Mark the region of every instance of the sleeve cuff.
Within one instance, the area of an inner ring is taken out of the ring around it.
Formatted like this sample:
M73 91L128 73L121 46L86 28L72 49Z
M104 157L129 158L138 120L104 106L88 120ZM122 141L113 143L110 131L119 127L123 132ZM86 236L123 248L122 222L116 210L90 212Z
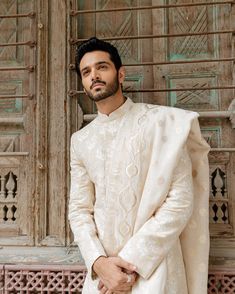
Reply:
M138 256L133 255L133 253L128 254L128 249L124 249L117 255L120 257L124 260L136 266L136 271L142 278L146 280L147 279L150 277L153 271L152 266L151 268L152 263L145 262L145 265L139 264L138 260Z
M101 256L107 256L102 246L98 240L94 240L93 238L92 246L91 247L91 243L89 247L88 249L87 244L86 242L82 244L79 241L79 246L80 250L85 262L88 272L88 273L93 280L97 278L97 276L93 270L93 266L95 261Z

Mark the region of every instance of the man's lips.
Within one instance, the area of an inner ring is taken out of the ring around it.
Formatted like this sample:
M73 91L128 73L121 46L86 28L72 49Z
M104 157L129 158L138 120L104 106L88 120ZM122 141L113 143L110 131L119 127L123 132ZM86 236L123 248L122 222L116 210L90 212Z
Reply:
M92 84L90 88L92 89L96 87L103 86L106 84L103 82L97 82L93 84Z

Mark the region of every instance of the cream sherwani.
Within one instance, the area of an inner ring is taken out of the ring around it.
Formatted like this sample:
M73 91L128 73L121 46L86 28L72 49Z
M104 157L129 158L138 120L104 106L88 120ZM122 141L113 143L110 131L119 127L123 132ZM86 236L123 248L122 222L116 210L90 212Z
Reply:
M71 143L71 189L69 209L69 219L75 240L78 244L88 269L88 273L82 294L98 294L97 286L98 280L93 277L91 268L94 262L100 255L113 256L119 256L136 266L139 274L139 279L132 289L131 294L207 294L208 253L209 247L208 218L208 169L207 154L209 149L207 144L201 136L196 113L169 107L138 103L134 103L128 98L124 104L108 116L100 113L95 120L72 136Z

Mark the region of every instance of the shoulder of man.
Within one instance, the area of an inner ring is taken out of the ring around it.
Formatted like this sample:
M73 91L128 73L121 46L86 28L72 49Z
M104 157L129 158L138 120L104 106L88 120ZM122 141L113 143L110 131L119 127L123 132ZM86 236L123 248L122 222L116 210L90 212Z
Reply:
M80 129L72 134L71 139L72 142L76 142L77 143L87 141L85 140L89 139L89 136L93 129L93 120L92 122Z
M200 115L196 112L192 111L174 107L170 106L166 106L154 104L140 103L134 103L134 108L138 113L138 111L144 113L148 116L154 119L169 120L173 122L179 122L177 123L189 121L196 118Z

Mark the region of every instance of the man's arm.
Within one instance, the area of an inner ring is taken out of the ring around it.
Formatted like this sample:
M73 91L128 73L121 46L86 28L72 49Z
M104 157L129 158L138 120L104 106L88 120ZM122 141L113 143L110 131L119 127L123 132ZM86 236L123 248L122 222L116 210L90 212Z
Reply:
M79 156L75 150L74 145L74 138L72 135L71 142L71 147L70 151L71 161L71 185L70 192L69 211L69 215L70 225L74 235L74 239L76 243L78 243L81 253L85 261L88 271L92 272L92 266L94 262L98 257L102 256L106 256L105 251L97 235L97 230L94 221L93 217L94 209L94 204L95 198L94 185L90 179L86 169L82 161Z
M177 166L174 172L171 187L167 197L163 204L147 222L137 231L120 252L119 256L125 260L137 266L137 272L145 279L149 278L153 272L167 255L169 251L174 244L190 218L193 208L193 194L192 173L191 162L186 148L184 148Z
M136 275L134 275L132 280L128 282L127 275L122 270L133 271L136 269L132 265L118 257L113 258L107 257L104 249L98 237L93 215L94 211L95 193L93 184L82 161L79 157L74 148L74 139L72 136L71 143L71 185L69 207L69 217L71 228L73 232L75 242L77 242L82 255L84 259L89 272L94 277L94 272L102 280L109 289L118 289L116 290L129 289L134 284Z

